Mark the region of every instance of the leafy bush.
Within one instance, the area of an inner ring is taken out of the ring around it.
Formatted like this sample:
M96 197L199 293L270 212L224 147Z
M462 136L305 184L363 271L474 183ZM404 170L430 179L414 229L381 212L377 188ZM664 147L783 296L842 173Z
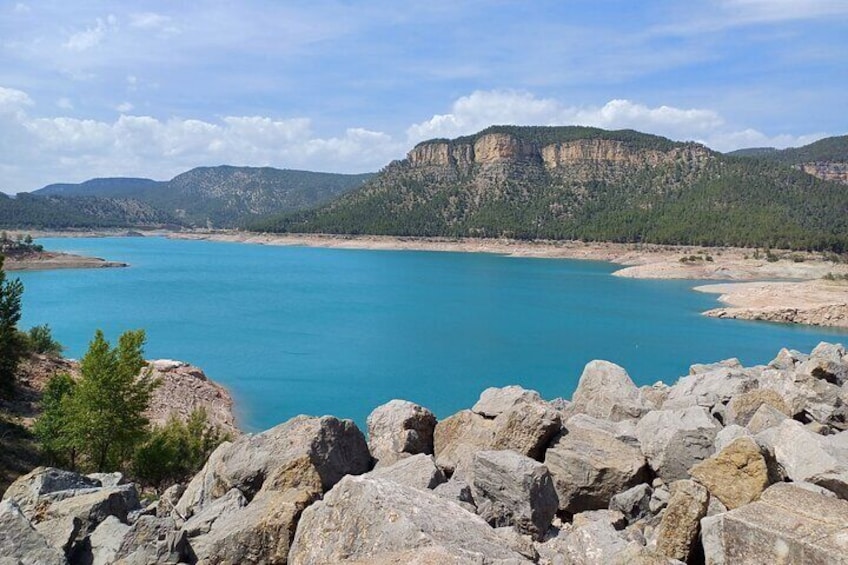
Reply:
M73 394L76 387L76 383L71 376L65 373L61 373L51 377L43 393L41 402L42 414L35 423L33 431L40 442L42 451L48 463L55 466L75 468L76 464L76 450L67 431L69 424L69 415L66 409L68 400Z
M26 335L27 348L30 352L54 356L60 355L64 349L64 346L53 338L49 325L45 324L30 328Z

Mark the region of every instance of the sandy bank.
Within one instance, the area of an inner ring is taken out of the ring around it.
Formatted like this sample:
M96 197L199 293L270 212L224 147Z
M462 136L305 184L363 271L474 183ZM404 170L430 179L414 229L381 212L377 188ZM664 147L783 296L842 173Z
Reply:
M124 267L129 266L125 263L110 261L99 258L52 252L32 253L19 257L7 257L4 263L4 269L8 271L23 271L65 269Z

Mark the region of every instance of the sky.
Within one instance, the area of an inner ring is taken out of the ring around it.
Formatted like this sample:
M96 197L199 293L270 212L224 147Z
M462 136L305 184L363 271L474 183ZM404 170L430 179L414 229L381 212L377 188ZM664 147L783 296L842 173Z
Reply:
M79 182L94 177L127 176L166 180L192 167L229 164L351 173L377 171L424 139L467 135L494 124L541 125L586 125L612 129L631 128L680 140L694 140L720 151L757 146L792 147L848 132L848 0L452 0L164 1L0 1L0 192L30 191L55 182Z

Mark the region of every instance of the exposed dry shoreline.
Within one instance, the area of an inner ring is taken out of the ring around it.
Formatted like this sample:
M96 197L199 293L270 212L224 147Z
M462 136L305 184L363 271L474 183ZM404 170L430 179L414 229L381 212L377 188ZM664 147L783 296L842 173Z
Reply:
M698 286L695 290L721 294L719 300L730 306L709 310L703 314L714 317L748 319L838 327L848 327L848 284L823 280L824 275L848 275L848 265L835 263L816 253L775 252L770 261L764 251L737 248L603 243L587 243L576 241L540 241L532 242L508 240L428 238L380 236L351 236L296 234L260 234L230 231L226 232L184 232L167 234L169 238L290 246L303 246L348 249L441 251L446 252L484 252L516 257L556 258L603 261L624 265L613 275L627 278L741 281L767 281L754 283L740 282Z
M53 252L41 252L39 253L30 253L24 256L18 257L13 256L7 257L4 263L4 269L8 271L24 271L66 269L97 268L126 267L126 263L110 261L100 258Z

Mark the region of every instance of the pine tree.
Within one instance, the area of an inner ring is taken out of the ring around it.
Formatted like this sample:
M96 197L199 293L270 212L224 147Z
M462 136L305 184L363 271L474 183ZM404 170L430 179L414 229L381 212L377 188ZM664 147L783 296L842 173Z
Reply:
M23 286L19 279L7 280L3 265L4 257L0 255L0 394L11 395L17 368L24 349L17 327L21 314L21 298L23 291Z
M137 446L146 438L149 422L143 413L147 409L152 392L158 382L151 379L148 373L139 378L139 374L146 364L143 357L144 330L128 331L121 335L116 348L112 348L98 329L81 363L81 378L73 394L69 396L65 410L71 442L88 465L100 472L115 470L130 459Z

